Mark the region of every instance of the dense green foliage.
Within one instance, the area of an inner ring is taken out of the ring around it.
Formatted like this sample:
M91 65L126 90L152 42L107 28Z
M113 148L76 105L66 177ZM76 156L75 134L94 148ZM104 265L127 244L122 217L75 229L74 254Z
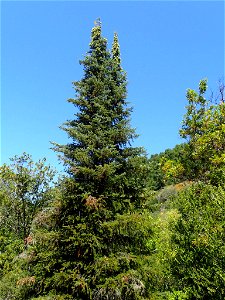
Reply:
M184 118L182 129L180 131L181 136L188 140L188 151L191 163L192 179L200 179L206 182L210 182L214 184L224 183L225 169L225 104L222 100L217 103L212 103L212 101L206 100L204 96L207 90L207 80L201 80L199 84L199 93L189 89L187 92L188 105L187 106L187 112Z
M29 155L24 153L21 157L13 157L11 165L3 165L0 169L0 300L128 300L169 300L216 299L221 300L225 298L225 118L225 107L223 94L220 86L220 100L212 102L206 99L207 80L201 80L197 91L187 89L187 109L180 132L181 137L186 138L186 142L147 159L142 148L131 147L132 141L136 136L135 132L130 126L130 109L127 104L126 74L121 67L120 50L118 36L114 34L112 50L108 50L106 39L102 37L101 23L98 19L95 26L92 30L89 50L81 63L84 73L81 80L73 83L76 94L74 99L68 99L74 107L75 117L64 124L61 128L68 133L69 141L66 145L53 144L54 150L59 152L68 174L54 182L55 172L45 164L45 160L34 163Z
M4 227L5 232L13 233L18 238L24 238L29 234L32 221L35 215L42 207L45 201L47 201L47 193L50 188L50 184L54 177L55 172L50 167L45 165L45 160L41 160L36 163L33 162L31 156L25 153L22 156L11 158L12 164L8 166L4 164L0 169L1 209L0 208L1 219L1 227Z
M39 161L34 163L30 155L23 153L22 157L16 156L10 160L13 162L9 165L3 165L0 169L0 294L3 299L14 299L14 293L17 300L22 298L23 288L15 289L15 283L22 278L26 278L27 274L26 269L21 268L21 264L20 260L28 257L26 250L29 244L32 243L33 235L31 230L33 221L37 214L40 213L53 197L52 191L52 187L55 171L49 166L45 164L45 159Z
M187 144L179 144L172 149L168 149L161 153L152 155L149 160L148 166L149 170L148 181L148 188L152 190L158 190L168 185L175 184L188 179L187 173L185 167L190 163L187 156L186 151Z
M173 272L177 278L179 288L181 288L186 291L190 299L224 299L225 297L225 235L225 230L224 226L225 222L225 191L223 188L206 185L202 183L194 184L188 189L180 193L173 204L179 211L181 215L175 227L172 240L177 253L173 259L172 268Z
M126 103L126 76L120 65L120 53L117 35L114 36L112 53L108 52L106 40L101 36L101 25L98 21L92 32L89 52L81 63L84 69L84 78L74 84L77 98L68 100L79 109L75 119L67 122L63 128L73 141L66 145L55 145L55 150L63 153L63 159L70 175L64 183L64 192L62 200L61 215L59 226L60 241L58 246L61 256L53 276L55 283L55 277L63 272L64 287L54 287L54 292L59 294L63 292L77 299L89 298L100 299L110 296L125 299L131 297L136 298L145 293L145 287L140 270L141 260L138 255L147 255L149 251L145 243L151 231L148 224L149 217L138 212L141 206L144 181L144 167L140 164L144 163L145 157L140 155L143 150L129 146L131 140L135 137L134 130L130 128L129 123L130 110ZM52 285L43 287L46 292L52 291ZM138 250L137 244L141 246Z

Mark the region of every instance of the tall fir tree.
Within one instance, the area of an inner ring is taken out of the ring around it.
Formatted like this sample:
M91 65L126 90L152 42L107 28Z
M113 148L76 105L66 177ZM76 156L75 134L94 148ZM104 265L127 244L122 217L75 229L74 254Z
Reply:
M118 182L124 183L126 168L129 158L134 157L140 154L142 150L138 148L127 147L136 135L134 131L129 124L129 118L131 109L127 108L126 97L126 75L122 69L120 63L120 50L117 36L115 33L112 51L112 56L107 49L107 40L101 36L101 24L98 20L96 26L93 28L90 49L84 60L80 62L84 68L84 76L82 80L73 83L77 96L75 99L68 100L78 108L75 120L71 120L64 124L63 128L72 140L72 143L65 145L56 145L55 150L63 153L63 160L68 168L68 172L75 181L86 193L96 197L106 197L108 192L114 191L117 186Z
M67 132L71 142L66 145L54 144L55 150L61 153L69 175L62 183L62 199L59 211L52 231L57 232L55 239L36 247L37 255L34 260L32 274L36 279L36 293L43 295L47 294L62 295L63 299L138 299L147 293L146 278L140 270L141 265L151 251L147 245L148 238L151 233L151 221L148 214L139 211L142 205L146 174L145 164L146 160L143 149L130 146L136 136L135 131L130 126L130 117L131 109L127 107L126 75L121 66L120 57L120 49L117 34L115 34L111 53L107 49L107 40L101 36L101 24L99 19L91 33L90 49L85 58L80 62L83 66L84 75L81 80L73 83L76 93L76 99L68 99L77 109L76 118L65 123L62 128Z

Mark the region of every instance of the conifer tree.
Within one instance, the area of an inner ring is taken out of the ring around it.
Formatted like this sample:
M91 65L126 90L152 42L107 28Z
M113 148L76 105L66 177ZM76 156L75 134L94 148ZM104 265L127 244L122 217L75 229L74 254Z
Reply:
M49 242L36 250L42 252L37 255L34 261L33 273L36 274L36 291L40 294L46 294L63 295L64 299L138 299L148 292L144 282L146 279L139 269L145 258L151 252L147 246L151 225L151 221L148 214L138 212L143 203L143 189L145 185L145 165L146 159L143 149L132 147L131 142L136 136L135 131L130 126L130 115L131 109L127 106L126 75L121 66L120 57L120 50L117 33L114 37L112 51L108 51L106 39L101 36L101 24L98 20L91 34L90 50L81 62L85 73L81 80L73 83L76 93L76 98L68 100L77 108L75 119L67 121L62 127L68 134L71 142L66 145L55 144L55 150L62 153L62 158L67 169L69 176L63 181L61 189L63 195L59 214L52 230L57 233L57 239ZM42 266L45 259L45 267Z
M126 172L127 160L132 157L135 157L143 151L139 148L133 148L129 146L132 139L136 137L134 130L129 125L129 118L131 109L127 108L126 97L126 76L120 65L120 50L117 36L115 33L112 51L112 56L107 49L107 41L101 35L101 24L99 20L93 28L89 52L81 63L84 68L84 77L79 82L73 82L77 98L68 100L78 109L75 120L71 120L64 124L63 129L73 141L66 145L56 145L56 150L63 153L63 159L67 167L69 173L86 193L96 197L106 197L108 192L114 191L117 186L118 182L124 184Z

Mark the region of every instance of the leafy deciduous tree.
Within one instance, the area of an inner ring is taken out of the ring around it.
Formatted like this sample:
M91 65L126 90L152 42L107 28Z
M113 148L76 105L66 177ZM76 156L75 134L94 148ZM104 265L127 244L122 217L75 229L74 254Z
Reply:
M3 165L0 169L0 178L1 200L0 207L1 221L1 226L4 230L14 234L19 238L24 239L29 234L31 223L37 211L44 205L47 195L47 191L50 190L52 181L55 173L49 166L45 165L45 159L40 160L36 163L33 162L31 156L23 152L23 156L16 156L11 159L12 163L11 165Z
M172 260L171 264L173 272L177 279L178 284L178 288L184 291L188 294L188 299L224 299L225 295L225 264L224 253L225 249L224 245L225 239L224 231L225 211L225 191L220 187L215 187L210 185L206 185L202 183L193 184L193 185L180 193L174 202L174 206L178 209L180 216L173 233L173 247L176 254Z
M219 103L212 104L203 97L207 90L207 80L201 80L199 84L199 93L189 89L187 93L188 104L187 108L187 112L184 118L182 128L180 131L181 136L188 140L186 150L190 158L189 161L191 165L192 177L208 181L209 181L215 184L223 181L225 177L225 124L225 105L222 99Z

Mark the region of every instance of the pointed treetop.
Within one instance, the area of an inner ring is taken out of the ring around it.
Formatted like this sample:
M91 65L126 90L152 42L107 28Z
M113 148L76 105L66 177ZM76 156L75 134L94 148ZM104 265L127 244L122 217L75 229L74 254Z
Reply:
M114 33L114 36L112 48L112 56L115 62L116 62L119 66L121 62L120 55L120 47L118 39L118 37L117 33Z
M95 26L92 28L92 38L97 37L98 35L98 38L101 34L101 25L100 18L98 18L98 19L94 21Z
M94 21L95 27L101 27L101 23L102 25L100 18L98 18Z
M103 41L104 47L105 49L106 45L107 40L106 39L101 37L101 22L99 17L94 23L95 25L92 29L91 36L91 40L90 47L91 49L95 49L97 45L96 43L97 43L101 40L102 43Z
M94 39L96 36L97 38L101 36L101 22L99 17L98 20L97 18L94 22L95 25L92 29L92 38Z

